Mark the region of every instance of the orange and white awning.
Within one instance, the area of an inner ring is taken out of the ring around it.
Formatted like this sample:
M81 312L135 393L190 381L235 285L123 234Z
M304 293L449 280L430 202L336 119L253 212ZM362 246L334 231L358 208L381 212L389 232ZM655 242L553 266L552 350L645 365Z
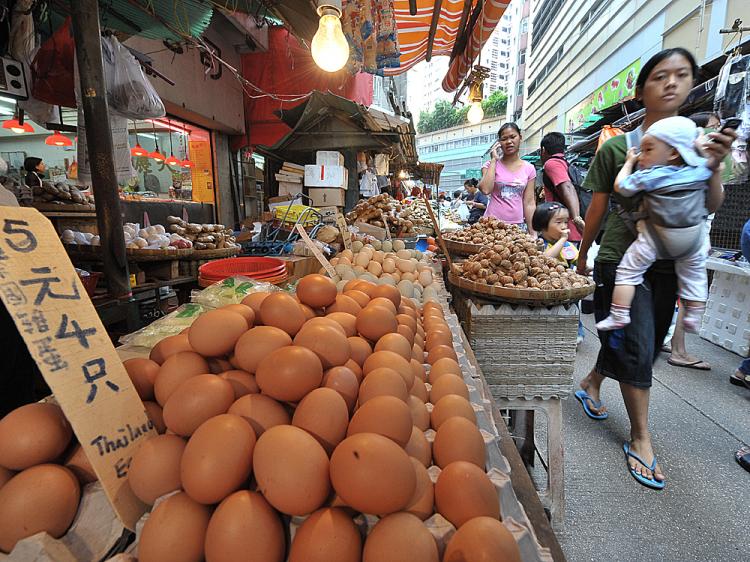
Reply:
M410 15L410 0L393 0L394 9L396 20L400 53L400 68L383 69L386 75L395 75L403 73L427 57L431 24L436 6L440 3L434 0L416 0L416 15ZM499 22L511 0L485 0L472 32L463 49L453 60L443 81L443 89L449 92L457 89L470 71L474 61ZM467 23L480 0L442 0L432 47L432 56L451 56L456 40L462 32L461 25L466 4L469 3Z

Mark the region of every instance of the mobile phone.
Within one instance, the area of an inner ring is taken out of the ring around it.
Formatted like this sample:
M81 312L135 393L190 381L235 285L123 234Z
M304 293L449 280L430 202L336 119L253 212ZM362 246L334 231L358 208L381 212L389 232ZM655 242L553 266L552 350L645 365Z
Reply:
M720 132L723 133L728 129L737 130L742 123L742 119L738 118L728 118L721 127Z

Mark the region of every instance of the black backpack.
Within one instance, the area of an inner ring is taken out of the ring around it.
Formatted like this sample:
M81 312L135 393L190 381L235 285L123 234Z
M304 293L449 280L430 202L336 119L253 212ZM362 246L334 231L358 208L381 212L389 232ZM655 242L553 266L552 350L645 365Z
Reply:
M575 189L578 196L581 217L585 217L586 212L591 202L593 191L583 188L583 184L586 176L586 171L576 164L569 162L566 158L556 155L548 157L551 159L557 159L566 163L568 175ZM544 186L552 193L555 200L560 201L562 200L557 192L556 187L543 170L543 180Z

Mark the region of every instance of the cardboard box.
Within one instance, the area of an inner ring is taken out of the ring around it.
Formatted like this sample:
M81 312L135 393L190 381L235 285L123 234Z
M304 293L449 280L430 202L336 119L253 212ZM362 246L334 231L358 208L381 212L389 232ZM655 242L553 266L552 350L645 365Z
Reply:
M335 188L311 188L309 191L309 196L312 200L313 207L325 207L334 206L341 207L345 206L345 200L346 190Z
M280 181L278 184L279 188L279 196L290 195L295 195L302 192L303 188L301 183L284 182Z
M344 156L340 152L334 151L316 151L316 165L323 166L344 166Z
M306 187L319 187L347 189L348 183L348 171L345 167L336 165L332 166L322 165L305 165L305 178L304 182Z
M325 224L336 224L336 219L337 213L341 212L343 215L343 206L327 206L318 208L318 210L322 216L322 222Z

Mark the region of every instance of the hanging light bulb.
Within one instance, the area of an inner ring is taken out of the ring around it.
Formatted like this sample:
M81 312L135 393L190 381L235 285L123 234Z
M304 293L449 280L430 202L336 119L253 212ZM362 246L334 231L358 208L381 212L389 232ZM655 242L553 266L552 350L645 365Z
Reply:
M171 121L168 120L168 130L170 145L170 156L165 160L165 164L172 166L180 165L180 161L174 155L173 145L172 140L172 134L171 136L172 128Z
M136 144L130 151L132 157L141 157L148 156L150 153L139 144L138 135L137 124L135 120L133 121L135 136Z
M484 116L484 112L482 107L481 102L477 101L472 103L467 115L467 119L470 124L478 124L483 120Z
M18 119L11 119L3 122L2 128L8 129L17 134L29 133L33 133L34 131L33 127L29 123L25 122L21 124Z
M181 167L190 169L194 167L194 163L190 160L186 158L179 163Z
M166 160L166 156L159 151L158 137L154 126L152 121L152 128L154 137L155 145L155 150L147 155L148 157L154 160L158 163Z
M467 121L471 124L478 124L484 119L484 112L482 107L483 93L483 81L488 75L488 68L477 65L474 68L470 77L471 82L469 92L469 99L471 106L467 114Z
M180 165L180 160L178 159L172 154L165 160L165 164L172 166L176 166Z
M69 146L73 144L71 140L67 137L63 135L58 131L54 131L54 133L46 138L45 143L46 145L62 147Z
M316 11L320 17L318 29L311 42L311 53L314 61L320 68L327 72L335 72L344 67L349 57L349 45L343 33L340 18L342 13L340 0L323 0Z

